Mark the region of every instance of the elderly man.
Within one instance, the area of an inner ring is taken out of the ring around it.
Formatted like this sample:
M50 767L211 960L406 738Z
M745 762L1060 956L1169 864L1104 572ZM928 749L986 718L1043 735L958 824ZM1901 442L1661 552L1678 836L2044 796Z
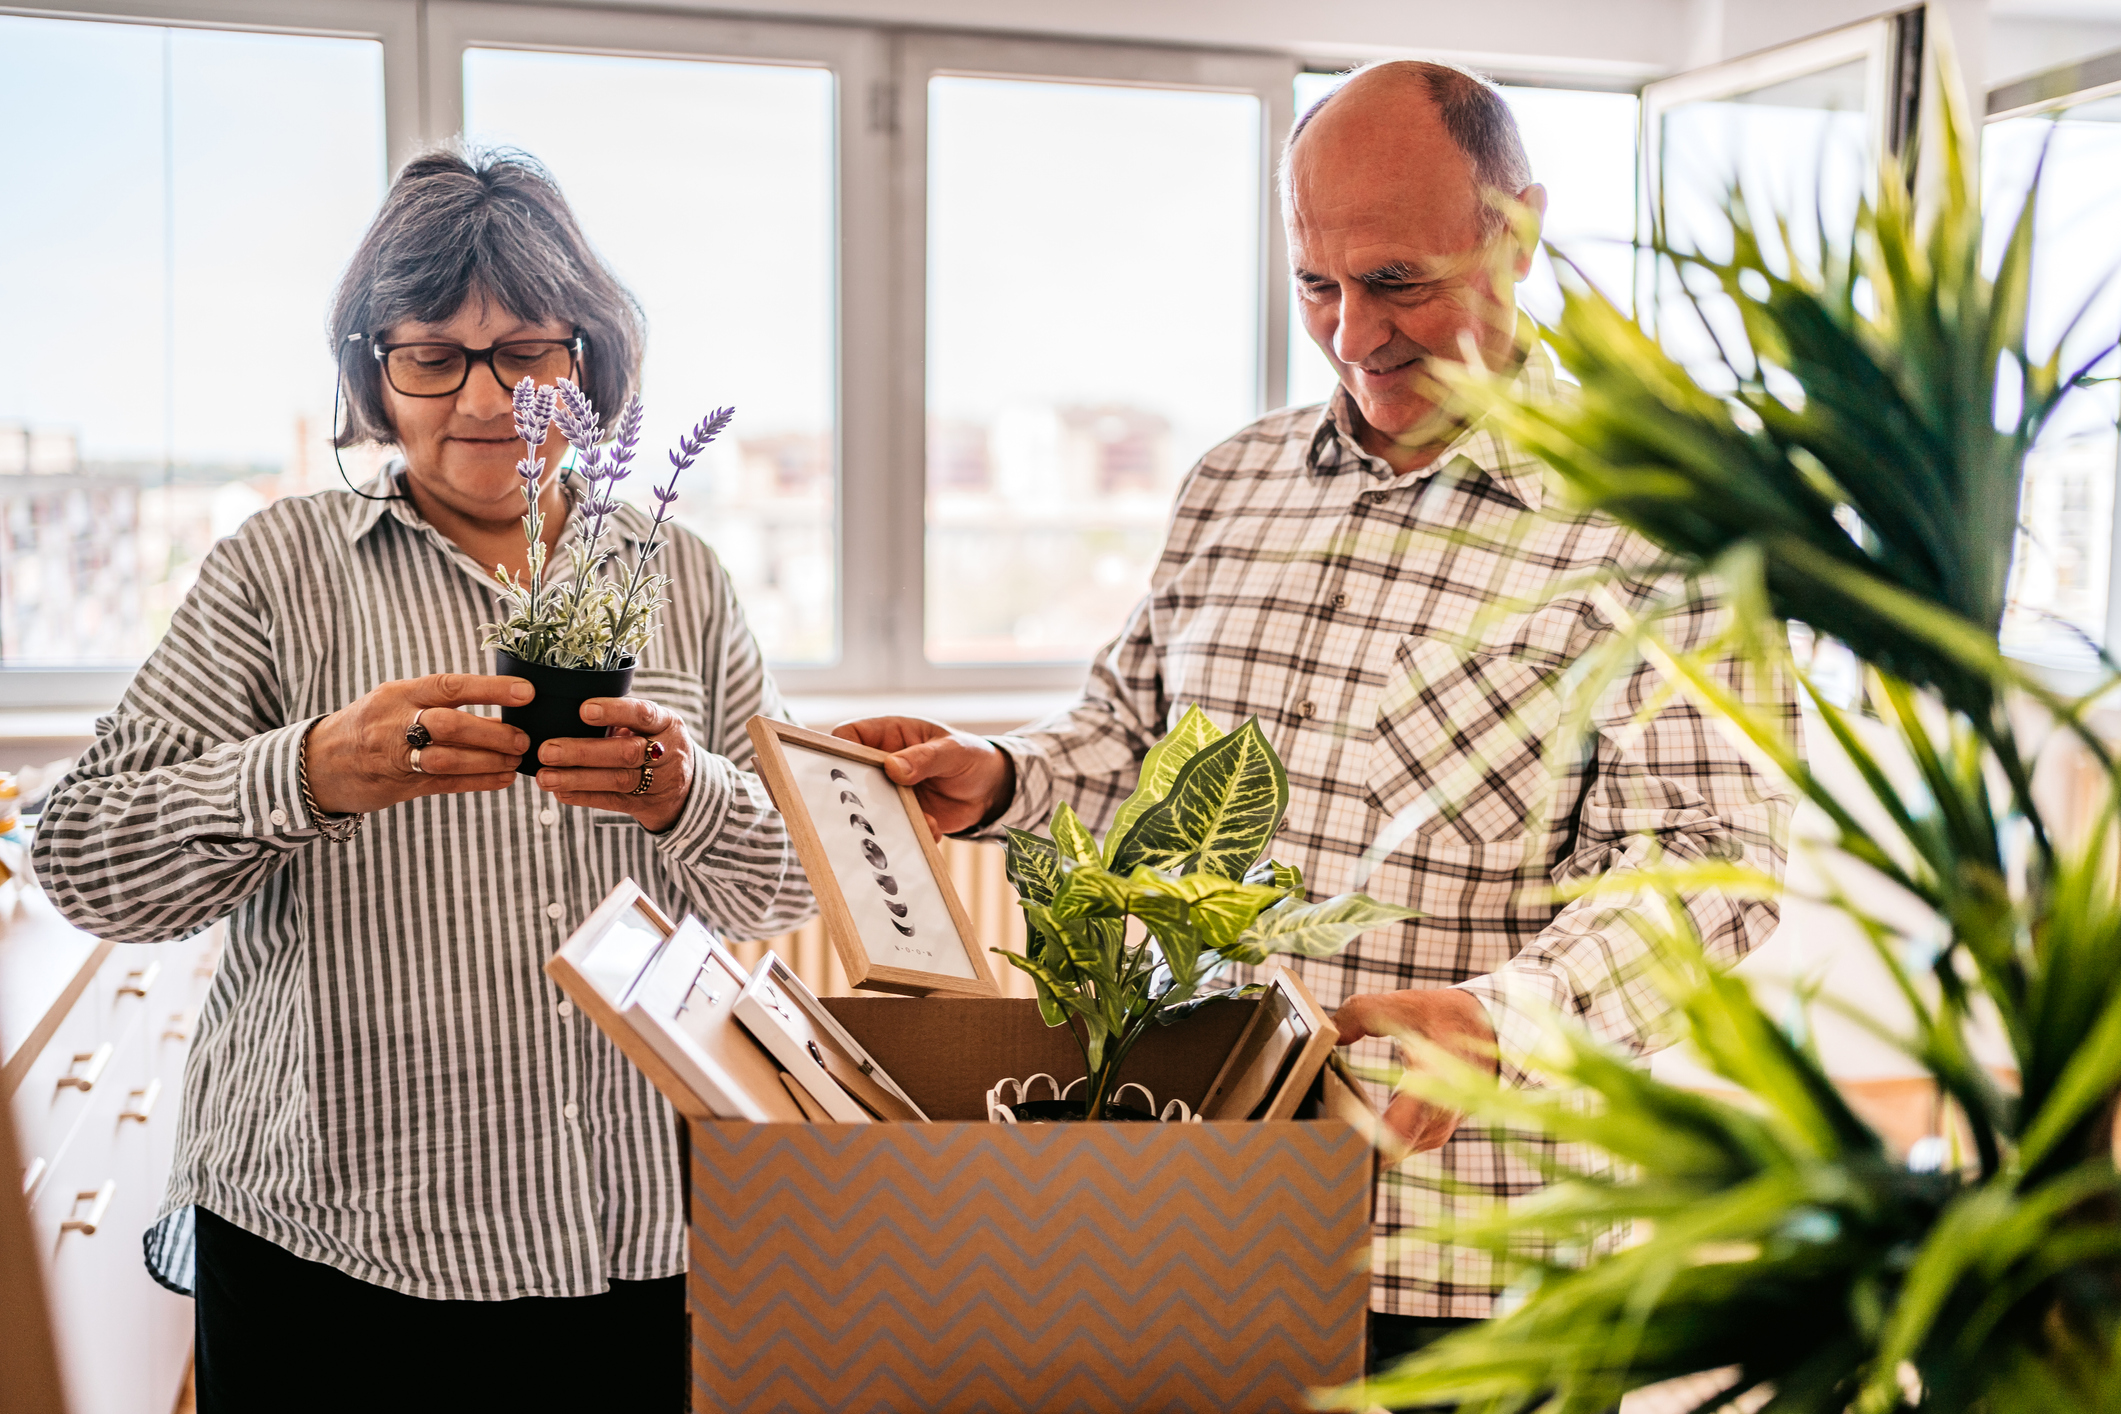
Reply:
M1185 483L1149 595L1094 664L1081 701L1021 733L988 741L905 717L851 722L840 732L893 752L894 777L917 786L935 827L964 834L1040 825L1058 797L1102 830L1133 785L1143 753L1193 703L1227 727L1256 714L1289 767L1292 806L1272 853L1301 867L1316 897L1349 888L1361 856L1390 824L1402 839L1367 879L1369 893L1422 910L1422 918L1365 936L1339 957L1296 964L1348 1042L1388 1060L1391 1035L1418 1034L1496 1067L1507 1083L1532 1083L1532 1053L1557 1014L1640 1054L1654 1048L1663 1006L1642 973L1652 947L1612 897L1557 906L1542 885L1637 868L1649 858L1738 859L1779 875L1791 799L1641 666L1602 692L1581 737L1563 728L1562 675L1614 632L1603 604L1638 612L1675 598L1663 630L1684 647L1710 641L1723 613L1701 587L1647 578L1652 549L1610 521L1559 506L1541 465L1441 409L1430 365L1476 358L1538 396L1553 390L1554 372L1513 299L1535 253L1525 234L1544 211L1508 108L1488 84L1448 66L1399 61L1366 68L1304 116L1286 152L1285 217L1305 325L1341 379L1329 405L1271 413L1208 453ZM1392 1240L1495 1197L1534 1191L1555 1148L1536 1136L1458 1125L1458 1115L1400 1096L1386 1117L1419 1151L1383 1172L1374 1203L1372 1362L1383 1363L1492 1308L1501 1277L1482 1253ZM1734 961L1773 931L1777 905L1703 890L1682 900L1713 954ZM1794 718L1788 689L1725 665L1727 684L1742 697Z

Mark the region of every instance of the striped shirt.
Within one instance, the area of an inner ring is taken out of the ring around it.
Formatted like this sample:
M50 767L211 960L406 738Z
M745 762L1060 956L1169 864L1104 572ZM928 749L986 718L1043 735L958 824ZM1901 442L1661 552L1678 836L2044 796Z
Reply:
M1360 448L1344 391L1330 405L1274 412L1208 453L1184 484L1148 596L1096 660L1079 703L1001 742L1017 764L1019 794L999 823L1038 830L1058 797L1099 831L1109 825L1149 746L1195 703L1227 730L1255 714L1289 769L1291 806L1271 854L1302 869L1313 899L1350 889L1359 858L1391 820L1416 826L1367 881L1367 893L1420 910L1424 917L1364 935L1339 956L1295 965L1328 1010L1355 994L1455 984L1480 998L1497 1032L1505 1081L1534 1081L1530 1055L1559 1014L1640 1055L1656 1048L1667 1008L1644 975L1650 949L1619 898L1556 905L1541 893L1551 883L1638 867L1657 850L1673 861L1733 858L1780 876L1793 797L1785 784L1762 779L1710 721L1664 694L1654 669L1631 664L1594 703L1587 737L1563 729L1567 674L1613 634L1592 579L1632 615L1673 597L1662 631L1682 650L1706 645L1727 619L1708 590L1654 574L1655 549L1613 521L1560 508L1545 468L1474 424L1426 469L1402 476ZM1384 1172L1374 1199L1373 1310L1415 1316L1486 1317L1503 1280L1483 1253L1406 1241L1402 1235L1541 1187L1541 1161L1596 1162L1527 1133L1466 1126L1445 1146ZM1682 900L1713 955L1733 962L1773 932L1778 904L1702 891ZM1791 687L1725 661L1718 670L1735 693L1797 727ZM1533 395L1555 396L1551 363L1535 348L1519 378ZM1355 1059L1388 1065L1389 1044L1364 1042Z
M212 549L162 641L48 806L34 840L37 877L76 926L125 943L176 939L227 917L227 942L189 1054L175 1161L161 1215L146 1239L150 1271L180 1292L192 1287L191 1209L196 1203L299 1256L414 1297L477 1300L597 1294L613 1279L651 1279L684 1271L683 1147L675 1115L651 1086L542 973L542 964L620 880L631 875L662 908L744 936L767 936L807 917L814 905L777 813L750 765L749 716L786 714L722 570L705 543L680 530L656 562L673 582L661 630L636 671L632 691L679 713L695 746L696 778L677 822L656 836L625 814L561 806L524 777L502 792L423 797L372 813L350 844L324 840L299 797L296 749L313 722L382 683L444 672L491 673L479 626L500 617L492 576L400 500L373 503L341 490L276 502ZM614 520L631 553L647 535L648 518L628 506Z

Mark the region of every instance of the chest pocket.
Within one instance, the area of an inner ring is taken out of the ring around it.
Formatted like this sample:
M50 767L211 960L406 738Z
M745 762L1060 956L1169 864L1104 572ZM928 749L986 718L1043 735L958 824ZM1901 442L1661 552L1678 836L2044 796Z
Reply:
M1389 819L1418 804L1426 811L1416 829L1418 838L1475 845L1516 839L1552 812L1556 772L1549 754L1557 752L1562 700L1556 681L1562 667L1554 655L1475 652L1435 639L1410 635L1400 641L1379 704L1377 726L1367 777L1369 801Z

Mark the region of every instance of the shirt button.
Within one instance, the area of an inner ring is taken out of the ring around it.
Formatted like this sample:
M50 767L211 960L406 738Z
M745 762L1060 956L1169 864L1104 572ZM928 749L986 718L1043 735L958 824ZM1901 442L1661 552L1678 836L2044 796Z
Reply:
M1363 494L1361 498L1363 503L1374 506L1382 503L1386 498L1386 493L1380 492L1369 492Z
M563 1106L562 1113L564 1118L571 1121L578 1117L578 1105L573 1102L568 1102Z
M550 826L554 825L558 818L556 810L548 808L541 810L538 815L538 820L541 825Z
M570 1019L573 1014L574 1009L570 1001L563 1000L558 1003L556 1010L560 1019L565 1020Z
M548 918L557 921L562 917L564 911L562 903L554 902L547 906L545 911Z
M271 810L268 818L273 825L284 827L288 822L288 816L284 809L276 809Z
M1333 595L1330 604L1333 609L1344 609L1350 601L1349 595L1344 592L1340 592Z
M1309 719L1314 717L1316 711L1315 704L1309 700L1305 700L1298 703L1296 707L1296 713L1300 718Z

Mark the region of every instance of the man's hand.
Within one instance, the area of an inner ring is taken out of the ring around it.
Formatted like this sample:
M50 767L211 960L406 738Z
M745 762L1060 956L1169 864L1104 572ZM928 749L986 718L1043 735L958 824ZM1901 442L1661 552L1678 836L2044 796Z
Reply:
M1420 1036L1490 1074L1496 1073L1498 1065L1495 1034L1482 1004L1472 994L1452 988L1408 990L1350 997L1332 1018L1342 1046L1373 1036L1395 1039ZM1393 1099L1384 1116L1385 1125L1406 1139L1415 1153L1439 1148L1450 1139L1464 1115L1402 1092ZM1408 1055L1409 1064L1418 1064L1417 1058Z
M892 781L914 787L935 838L969 829L998 810L1015 793L1015 766L1007 755L989 741L925 719L893 716L845 722L834 728L833 735L890 753L885 770Z

